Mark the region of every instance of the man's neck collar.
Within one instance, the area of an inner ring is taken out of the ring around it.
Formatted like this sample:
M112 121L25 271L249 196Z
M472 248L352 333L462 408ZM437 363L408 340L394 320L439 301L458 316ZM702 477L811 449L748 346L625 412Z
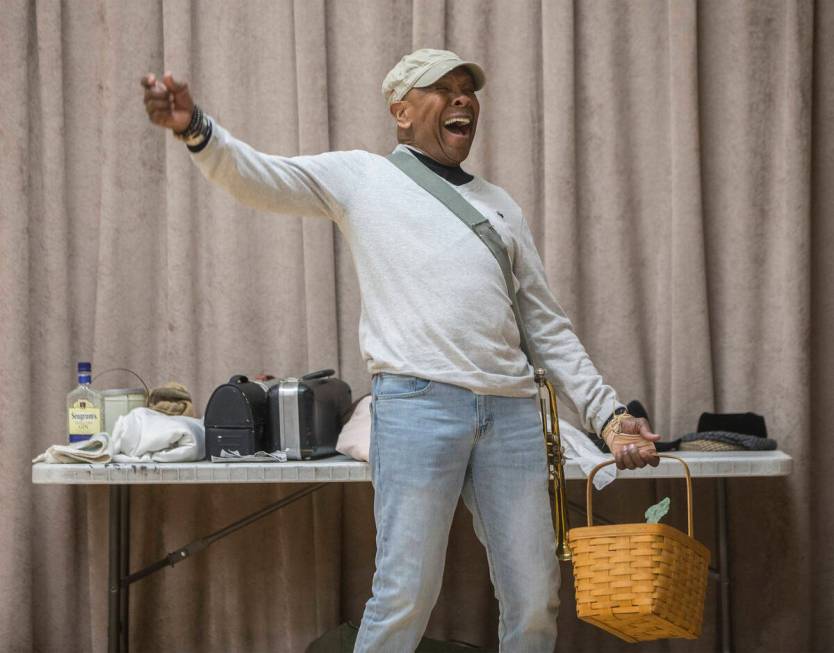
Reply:
M467 173L459 166L449 166L439 163L424 152L412 145L404 144L415 156L419 160L428 168L454 185L462 185L468 183L475 177Z

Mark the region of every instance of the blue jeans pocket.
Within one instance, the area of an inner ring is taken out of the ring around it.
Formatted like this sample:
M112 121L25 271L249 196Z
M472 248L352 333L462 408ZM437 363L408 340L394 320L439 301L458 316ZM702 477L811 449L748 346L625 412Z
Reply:
M372 386L373 400L401 399L420 396L426 393L431 389L433 382L419 377L386 373L381 373L374 376Z

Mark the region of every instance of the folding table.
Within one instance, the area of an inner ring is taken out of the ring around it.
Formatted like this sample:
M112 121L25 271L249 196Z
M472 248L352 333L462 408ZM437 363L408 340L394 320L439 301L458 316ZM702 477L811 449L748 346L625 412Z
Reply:
M79 485L109 485L108 653L127 653L129 626L129 589L131 584L167 566L173 566L221 538L333 482L369 482L371 478L369 465L340 455L315 461L272 463L210 463L53 464L39 463L32 466L32 482L38 484ZM128 567L130 530L130 486L149 484L225 484L230 483L306 483L302 489L218 531L182 547L140 570L131 573ZM792 468L792 457L780 451L763 452L675 452L688 463L693 478L715 478L717 482L716 526L718 534L717 568L710 575L719 582L720 622L719 626L721 651L731 651L731 631L727 514L726 479L788 475ZM617 477L626 479L681 478L684 469L675 461L662 458L659 466L633 470L617 470ZM586 476L575 461L565 464L566 480L584 480ZM595 514L595 520L605 522Z

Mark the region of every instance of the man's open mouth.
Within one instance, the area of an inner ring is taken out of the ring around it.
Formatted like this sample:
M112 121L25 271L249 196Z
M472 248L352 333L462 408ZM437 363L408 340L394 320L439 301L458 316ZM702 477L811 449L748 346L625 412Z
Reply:
M461 136L468 136L471 132L472 125L471 124L471 119L466 117L454 117L445 120L443 125L445 129L453 134Z

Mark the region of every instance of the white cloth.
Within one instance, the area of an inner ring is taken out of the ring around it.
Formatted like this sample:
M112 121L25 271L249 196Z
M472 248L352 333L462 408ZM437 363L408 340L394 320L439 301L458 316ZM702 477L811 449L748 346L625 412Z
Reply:
M215 124L209 143L192 157L202 174L251 207L280 214L328 218L336 222L351 250L361 290L362 306L359 329L360 347L370 373L384 372L411 375L464 387L480 395L535 396L532 369L519 345L520 338L502 272L493 255L462 221L385 158L365 151L331 152L310 156L282 157L260 153ZM544 268L520 208L504 190L477 176L471 182L453 188L487 218L503 240L511 260L520 311L531 343L560 393L574 405L585 430L598 432L617 404L615 391L604 383L548 287Z
M343 454L360 461L369 461L369 456L371 425L371 407L372 399L370 395L360 400L348 422L343 427L338 439L336 450ZM576 461L586 476L599 463L611 459L610 455L603 454L584 433L564 420L559 419L560 434L566 457L569 461ZM610 466L599 471L594 478L594 485L599 491L616 478L616 469Z
M111 461L110 448L110 436L105 432L101 432L90 437L89 439L64 445L53 445L33 459L32 463L106 463Z
M110 450L113 462L184 462L202 460L205 454L205 433L203 424L200 419L178 415L174 416L166 415L148 408L139 407L134 409L117 420L111 437Z
M598 464L612 459L611 455L602 453L587 435L566 421L559 419L560 435L567 460L576 462L587 476L594 467ZM599 471L595 476L594 485L597 490L600 490L616 479L616 467L608 466Z

